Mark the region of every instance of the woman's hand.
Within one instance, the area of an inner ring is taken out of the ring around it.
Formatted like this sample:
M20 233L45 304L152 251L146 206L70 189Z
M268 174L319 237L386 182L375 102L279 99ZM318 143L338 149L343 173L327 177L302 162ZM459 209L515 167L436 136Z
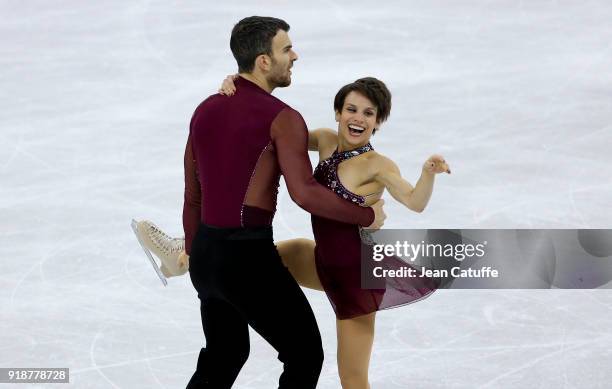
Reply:
M450 167L441 155L435 154L430 156L423 166L423 171L433 174L441 173L445 172L449 174L451 173Z
M238 78L239 77L238 73L233 75L229 75L224 79L222 84L219 90L218 91L219 94L230 96L234 94L236 90L235 83L234 85L234 80Z

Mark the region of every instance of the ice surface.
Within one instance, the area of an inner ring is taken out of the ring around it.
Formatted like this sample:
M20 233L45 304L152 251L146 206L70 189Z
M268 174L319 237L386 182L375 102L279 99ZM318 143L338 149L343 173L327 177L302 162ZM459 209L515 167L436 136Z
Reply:
M412 213L387 197L387 228L612 228L612 126L612 4L607 1L335 1L182 2L150 1L60 2L3 0L0 4L0 183L0 367L70 367L72 388L183 388L192 373L203 341L196 294L187 277L171 279L166 289L160 283L130 230L130 218L149 218L172 234L181 234L182 160L189 120L195 106L236 69L229 50L229 33L235 21L253 14L279 16L291 23L290 36L300 57L293 71L293 85L274 93L300 111L310 127L334 127L332 99L339 86L368 74L383 79L394 93L392 116L372 141L377 150L395 160L408 180L415 183L422 164L431 153L443 153L454 173L438 177L429 208L422 214ZM420 303L379 314L371 370L372 388L607 388L612 377L612 296L609 291L560 290L554 291L443 291ZM237 380L236 389L272 389L281 369L274 350L253 332L251 356ZM321 327L326 357L319 388L339 388L335 358L335 321L325 295L306 290ZM275 226L276 239L311 235L308 215L292 203L283 186Z

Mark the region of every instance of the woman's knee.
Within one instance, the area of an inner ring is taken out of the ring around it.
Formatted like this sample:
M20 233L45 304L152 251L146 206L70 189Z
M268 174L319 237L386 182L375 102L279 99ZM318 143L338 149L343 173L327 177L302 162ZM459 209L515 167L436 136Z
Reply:
M278 242L277 247L279 253L284 260L291 259L296 259L300 257L309 250L314 250L314 241L304 238L296 238L290 240Z

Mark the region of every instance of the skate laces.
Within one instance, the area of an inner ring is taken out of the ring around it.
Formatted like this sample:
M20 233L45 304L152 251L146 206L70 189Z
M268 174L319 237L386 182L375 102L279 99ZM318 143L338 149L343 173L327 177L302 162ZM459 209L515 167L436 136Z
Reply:
M184 249L183 240L176 238L172 238L166 234L156 226L152 224L149 224L148 227L150 237L152 241L164 254L169 255L182 251Z

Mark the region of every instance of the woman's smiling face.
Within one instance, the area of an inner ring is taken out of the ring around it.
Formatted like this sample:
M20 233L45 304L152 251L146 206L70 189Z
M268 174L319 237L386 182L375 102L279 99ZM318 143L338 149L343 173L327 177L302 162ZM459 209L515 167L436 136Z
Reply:
M369 99L360 93L352 90L346 97L341 112L336 112L336 121L338 121L338 134L346 143L357 147L366 144L372 135L378 124L376 121L377 115L377 108Z

